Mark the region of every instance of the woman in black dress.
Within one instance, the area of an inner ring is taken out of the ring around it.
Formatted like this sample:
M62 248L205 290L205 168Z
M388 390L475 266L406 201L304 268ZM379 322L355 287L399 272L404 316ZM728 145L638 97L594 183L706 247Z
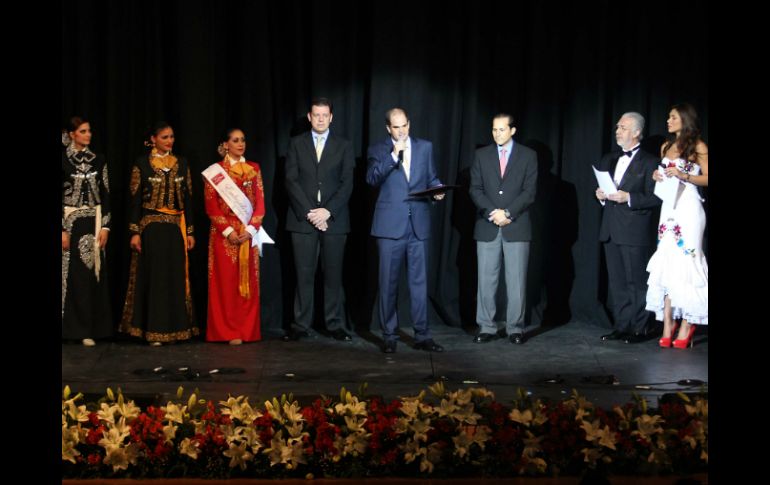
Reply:
M105 250L109 235L110 215L108 170L104 157L91 151L89 147L92 135L89 121L83 117L75 116L68 120L67 126L62 133L62 141L66 148L62 153L62 338L80 340L87 346L95 346L95 340L112 336L113 330L107 280Z
M128 289L120 327L121 331L147 340L153 346L189 339L200 332L194 319L190 288L189 271L187 252L194 247L191 195L191 175L186 159L173 155L174 131L168 123L158 122L150 130L147 145L151 150L147 156L139 157L133 166L130 184L129 229L131 235L130 245L132 250Z

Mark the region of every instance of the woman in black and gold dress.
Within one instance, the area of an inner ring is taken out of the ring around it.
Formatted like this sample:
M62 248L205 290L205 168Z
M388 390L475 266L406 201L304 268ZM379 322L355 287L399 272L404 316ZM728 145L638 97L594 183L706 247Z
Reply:
M61 140L67 147L62 153L62 338L80 340L87 346L95 346L95 340L112 336L113 329L106 273L105 249L109 235L110 215L108 171L104 157L94 153L89 149L91 138L90 123L85 118L76 116L69 119Z
M163 121L154 125L149 134L150 154L137 159L132 169L130 185L129 230L131 234L130 243L132 250L128 289L120 328L122 332L145 339L155 346L180 340L186 340L200 333L194 318L191 296L187 252L194 247L191 195L191 177L187 160L173 155L174 133L172 127Z

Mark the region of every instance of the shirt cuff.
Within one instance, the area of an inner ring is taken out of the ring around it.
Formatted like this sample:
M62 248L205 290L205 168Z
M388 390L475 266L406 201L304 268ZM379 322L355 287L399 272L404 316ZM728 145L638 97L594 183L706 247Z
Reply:
M629 192L627 203L629 208L633 207L631 205L631 196Z
M227 238L229 235L229 234L233 232L234 230L235 229L230 226L227 227L222 233L223 237Z
M251 234L253 240L256 239L258 231L252 225L248 225L246 228L246 231L250 233L248 234Z

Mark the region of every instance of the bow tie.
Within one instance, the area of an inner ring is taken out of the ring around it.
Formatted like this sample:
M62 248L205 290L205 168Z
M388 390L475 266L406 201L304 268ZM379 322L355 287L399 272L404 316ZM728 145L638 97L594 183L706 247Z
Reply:
M92 158L88 152L84 150L85 151L76 152L73 157L77 162L82 163L89 162Z
M632 157L634 151L633 149L629 151L624 151L622 152L624 156Z

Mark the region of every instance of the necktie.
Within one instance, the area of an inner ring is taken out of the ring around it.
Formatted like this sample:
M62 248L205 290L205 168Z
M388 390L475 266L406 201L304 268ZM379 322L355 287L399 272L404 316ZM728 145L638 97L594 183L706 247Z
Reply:
M316 149L317 159L319 162L320 160L324 145L324 137L317 137L316 145L315 149Z
M633 152L633 150L629 151L623 151L623 155L628 157L630 158L632 156Z
M504 174L507 163L506 150L503 148L500 153L500 168L501 178Z

